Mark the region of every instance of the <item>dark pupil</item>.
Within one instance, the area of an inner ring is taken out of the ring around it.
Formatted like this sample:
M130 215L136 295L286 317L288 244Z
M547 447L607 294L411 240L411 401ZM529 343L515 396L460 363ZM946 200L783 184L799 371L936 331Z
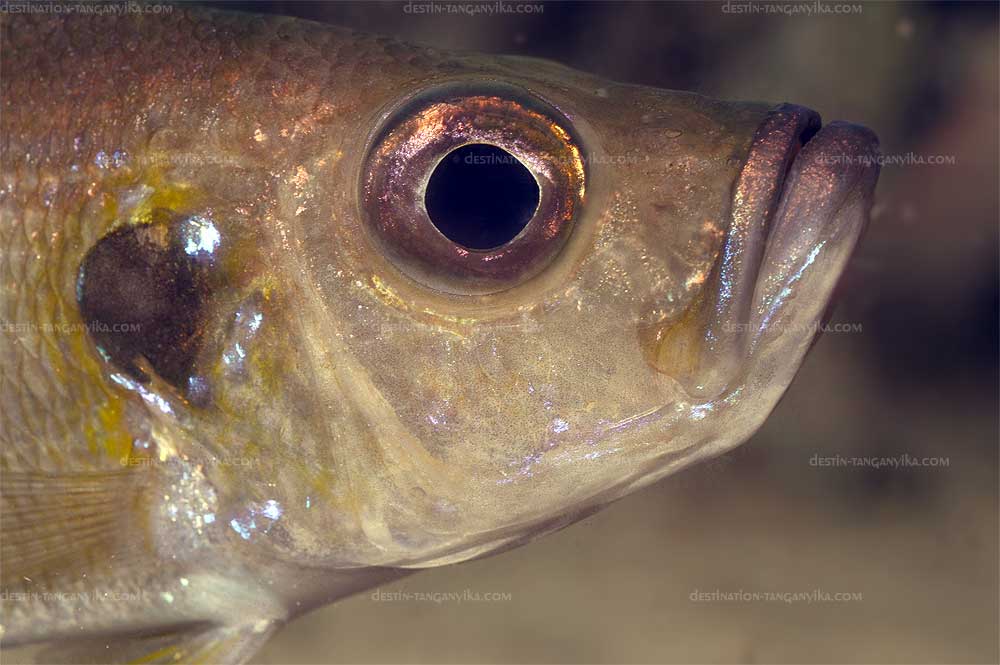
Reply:
M539 202L539 190L536 182L526 167L511 154L495 146L483 144L471 144L456 149L446 156L437 166L431 176L426 189L425 204L430 219L440 232L452 241L469 249L485 250L502 246L516 237L532 218Z

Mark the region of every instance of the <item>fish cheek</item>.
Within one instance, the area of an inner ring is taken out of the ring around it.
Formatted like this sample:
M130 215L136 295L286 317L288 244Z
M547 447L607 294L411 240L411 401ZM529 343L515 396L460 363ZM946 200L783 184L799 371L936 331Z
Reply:
M212 259L199 243L194 244L196 251L190 254L192 221L179 219L167 211L155 211L151 223L121 227L102 238L86 255L81 264L77 285L77 296L81 316L94 343L107 360L138 381L149 381L146 366L167 382L182 391L186 389L204 333L207 305L212 289Z

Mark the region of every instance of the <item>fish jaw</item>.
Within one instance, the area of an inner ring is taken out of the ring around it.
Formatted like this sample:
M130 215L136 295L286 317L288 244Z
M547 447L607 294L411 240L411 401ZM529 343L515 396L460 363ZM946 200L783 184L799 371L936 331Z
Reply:
M824 126L815 110L783 103L769 113L755 134L750 151L734 187L731 220L727 236L712 273L710 289L664 337L657 359L658 367L675 378L699 418L714 411L716 418L714 433L704 445L692 447L692 457L681 460L683 466L725 452L746 440L759 428L784 393L821 330L821 322L831 303L835 288L869 220L879 169L879 142L874 132L862 126L836 120ZM647 484L671 472L660 467L642 476L630 489Z
M834 288L868 221L879 170L879 139L866 127L838 121L823 126L817 112L785 103L772 111L758 129L748 158L735 187L730 230L714 271L714 293L693 319L702 326L692 352L696 360L683 365L668 353L664 356L691 394L709 397L720 394L735 381L753 382L754 373L765 377L757 381L785 389L817 334L822 315L830 302Z

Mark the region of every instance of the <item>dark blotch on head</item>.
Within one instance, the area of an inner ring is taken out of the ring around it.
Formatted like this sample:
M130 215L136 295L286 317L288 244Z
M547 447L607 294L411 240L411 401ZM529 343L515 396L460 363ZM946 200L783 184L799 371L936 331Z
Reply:
M158 211L150 224L119 228L101 239L87 254L81 264L77 292L81 315L93 340L111 362L138 380L146 382L149 378L140 367L142 358L163 379L182 390L186 387L195 362L203 333L205 302L209 294L208 273L210 265L186 254L179 234L180 222L168 212Z

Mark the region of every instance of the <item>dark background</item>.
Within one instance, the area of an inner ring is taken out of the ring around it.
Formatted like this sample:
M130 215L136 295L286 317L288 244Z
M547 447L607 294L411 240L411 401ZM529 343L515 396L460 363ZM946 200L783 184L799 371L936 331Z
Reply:
M817 108L827 120L846 118L874 128L888 156L944 156L951 164L896 163L884 165L872 225L847 275L833 323L861 323L861 331L824 336L764 429L741 449L638 493L574 527L521 549L482 561L421 573L384 589L435 592L507 593L510 600L491 602L376 601L366 593L310 615L286 628L256 659L257 663L620 662L997 662L998 269L998 20L996 3L862 3L862 12L848 15L737 15L723 11L723 3L541 3L543 12L530 15L422 15L406 14L403 3L205 3L308 18L449 48L543 56L620 81L691 90L722 98L791 101ZM693 591L861 593L849 602L691 601ZM948 466L828 468L809 463L815 456L944 458Z

